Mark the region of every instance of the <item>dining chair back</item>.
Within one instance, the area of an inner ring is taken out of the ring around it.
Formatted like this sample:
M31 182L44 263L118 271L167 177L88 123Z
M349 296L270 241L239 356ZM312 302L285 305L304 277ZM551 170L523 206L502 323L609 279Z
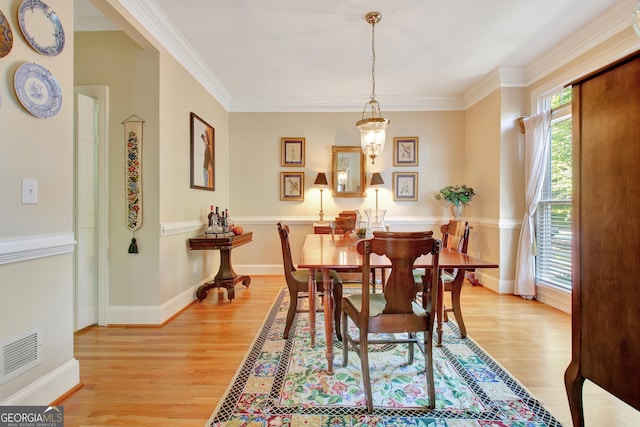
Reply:
M465 277L465 270L451 269L447 269L442 271L443 291L451 293L451 307L447 307L443 301L443 321L447 322L449 319L448 314L453 313L457 322L461 337L465 338L467 334L461 310L460 298L462 287ZM466 254L468 250L469 237L471 228L466 221L451 220L446 224L442 225L440 228L442 235L443 246L457 251ZM422 287L421 275L425 273L423 269L416 269L414 272L414 279L419 296Z
M466 337L466 329L461 311L460 296L465 277L465 270L454 269L443 271L442 277L444 292L451 292L451 307L444 306L443 311L443 320L448 322L448 313L453 312L457 322L462 338ZM442 225L440 229L442 233L442 239L444 247L450 248L462 253L467 254L468 250L469 238L471 228L466 221L450 220L448 224Z
M358 354L360 359L367 406L369 412L373 411L373 403L368 358L368 346L372 344L407 343L409 348L408 355L409 365L414 361L414 345L418 346L425 356L426 387L429 398L428 408L435 408L435 390L433 372L432 343L438 288L440 278L439 257L443 242L433 238L433 232L386 232L376 231L373 238L358 242L357 249L363 257L362 276L362 292L343 296L342 305L343 367L348 363L348 351L351 346ZM371 260L371 254L385 255L391 261L391 271L387 280L383 293L370 293L368 288ZM413 267L415 260L422 255L432 254L432 264L428 274L423 276L424 288L420 301L416 301L416 288L414 284ZM357 338L349 333L349 318L359 330ZM369 339L371 333L382 334L396 334L379 336ZM415 333L423 331L422 338Z
M305 269L296 269L292 260L291 249L289 239L289 227L285 224L278 222L277 227L280 238L282 251L284 272L285 280L289 291L290 301L283 335L284 339L288 339L289 335L296 313L307 312L309 311L300 308L298 303L300 299L309 297L309 279L310 271ZM337 272L330 270L330 276L333 281L333 293L336 304L334 315L335 329L340 339L340 311L342 295L342 282ZM318 295L323 295L324 291L322 271L316 272L316 287Z

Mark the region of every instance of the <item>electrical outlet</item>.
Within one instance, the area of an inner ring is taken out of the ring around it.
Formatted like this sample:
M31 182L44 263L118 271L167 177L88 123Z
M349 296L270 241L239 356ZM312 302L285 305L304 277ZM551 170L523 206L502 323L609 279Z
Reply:
M194 261L193 264L193 272L196 273L197 271L197 262Z
M37 204L38 200L38 184L37 179L30 179L22 178L22 204Z

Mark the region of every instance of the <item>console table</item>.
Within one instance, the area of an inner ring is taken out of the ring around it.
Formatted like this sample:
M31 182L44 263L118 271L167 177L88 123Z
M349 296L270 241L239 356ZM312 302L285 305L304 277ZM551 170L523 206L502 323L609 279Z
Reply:
M235 295L235 284L241 281L244 286L248 287L251 281L249 276L236 274L231 263L231 250L252 241L252 232L248 232L241 235L220 238L210 237L188 238L189 250L220 250L220 264L219 269L213 281L206 283L198 288L196 292L196 296L199 302L206 298L208 290L214 287L223 288L227 289L228 301L232 301Z

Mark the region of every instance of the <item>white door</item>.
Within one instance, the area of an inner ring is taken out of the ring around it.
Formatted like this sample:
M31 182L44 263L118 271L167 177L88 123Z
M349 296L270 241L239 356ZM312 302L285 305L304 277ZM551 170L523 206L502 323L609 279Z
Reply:
M76 305L75 322L75 331L98 323L98 249L97 180L98 127L97 118L97 100L77 92L75 105L76 111L76 173L75 177L76 187L76 269L75 292Z

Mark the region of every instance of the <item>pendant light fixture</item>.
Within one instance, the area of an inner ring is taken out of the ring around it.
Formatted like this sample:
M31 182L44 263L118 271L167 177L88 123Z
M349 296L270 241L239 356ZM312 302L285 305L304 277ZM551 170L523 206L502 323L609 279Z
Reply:
M365 17L367 23L371 24L372 30L372 40L371 44L372 54L372 91L370 99L364 108L361 119L356 124L361 133L361 145L363 153L372 159L372 164L375 164L375 158L381 154L384 148L386 136L386 130L390 122L388 119L382 118L379 105L375 98L375 26L381 19L381 12L369 12ZM370 117L365 117L367 113L367 109L370 109Z

